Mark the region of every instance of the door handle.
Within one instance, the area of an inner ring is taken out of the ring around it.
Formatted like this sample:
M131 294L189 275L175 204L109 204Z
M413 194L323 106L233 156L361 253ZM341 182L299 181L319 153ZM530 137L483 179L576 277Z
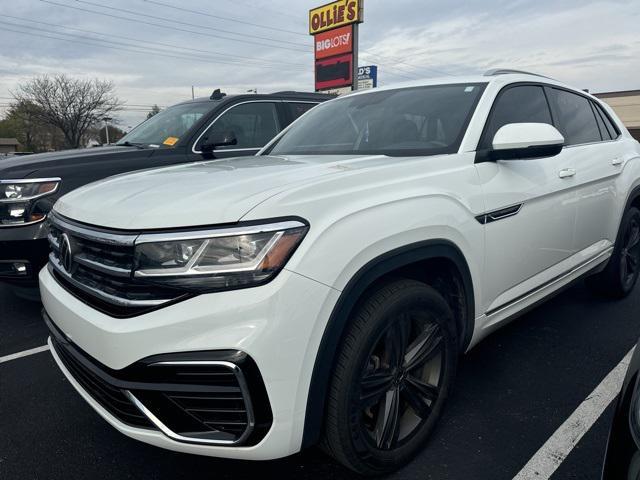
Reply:
M576 174L576 170L572 168L565 168L567 169L563 169L558 172L558 176L561 178L567 178L572 177Z
M615 158L611 161L611 163L614 167L615 166L621 165L623 163L623 159L619 157Z

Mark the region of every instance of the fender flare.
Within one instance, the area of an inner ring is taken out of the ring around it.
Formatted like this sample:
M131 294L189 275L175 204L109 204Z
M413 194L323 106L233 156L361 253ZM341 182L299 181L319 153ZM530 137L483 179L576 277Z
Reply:
M640 199L640 185L639 185L634 188L631 191L627 197L625 205L622 214L622 216L639 197Z
M441 239L434 239L408 245L388 252L368 262L351 278L342 292L329 318L317 352L308 393L301 449L312 446L319 441L322 429L328 387L338 347L352 310L365 290L384 275L397 269L421 261L438 258L442 258L452 261L458 270L462 279L465 292L467 309L466 316L458 326L461 333L461 352L469 345L474 329L475 309L472 279L466 260L459 248L449 240Z

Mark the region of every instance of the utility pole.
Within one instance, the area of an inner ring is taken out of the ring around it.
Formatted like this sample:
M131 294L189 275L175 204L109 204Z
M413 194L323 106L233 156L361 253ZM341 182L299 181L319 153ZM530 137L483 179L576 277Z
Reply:
M109 145L110 143L108 126L108 122L112 120L112 118L108 117L104 117L103 120L105 123L106 142L106 145Z
M192 84L191 89L192 95L192 99L195 99L194 87Z

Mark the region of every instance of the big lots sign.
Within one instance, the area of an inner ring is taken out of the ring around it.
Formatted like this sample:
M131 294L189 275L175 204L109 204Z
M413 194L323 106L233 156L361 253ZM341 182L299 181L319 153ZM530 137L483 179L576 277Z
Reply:
M315 49L315 58L320 59L351 52L353 51L353 29L351 25L348 25L343 27L338 28L315 35L314 39Z

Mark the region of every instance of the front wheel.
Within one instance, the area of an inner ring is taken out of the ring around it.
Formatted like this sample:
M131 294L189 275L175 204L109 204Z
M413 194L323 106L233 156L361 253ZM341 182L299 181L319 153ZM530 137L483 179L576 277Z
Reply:
M615 298L624 298L632 291L637 281L640 271L640 210L634 207L630 207L623 216L613 253L606 267L602 272L587 279L589 286L606 295Z
M455 375L458 353L458 344L452 312L443 297L428 285L412 280L396 280L374 291L362 304L351 320L340 349L330 388L323 444L324 449L345 466L363 475L375 475L389 472L404 466L421 449L433 430L449 394Z

